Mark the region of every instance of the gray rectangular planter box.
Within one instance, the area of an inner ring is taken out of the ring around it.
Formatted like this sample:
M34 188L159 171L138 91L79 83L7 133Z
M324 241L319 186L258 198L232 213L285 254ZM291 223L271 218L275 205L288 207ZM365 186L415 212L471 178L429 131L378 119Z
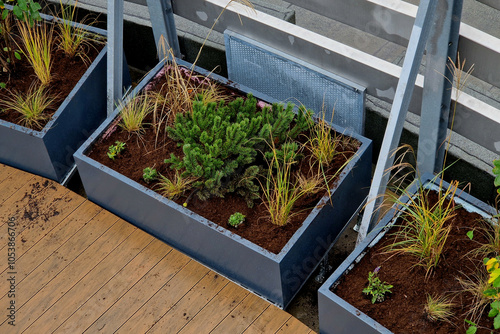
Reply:
M397 206L394 206L373 229L373 233L370 233L354 250L335 271L320 288L318 292L318 300L320 333L329 334L334 333L339 334L364 333L362 334L383 333L392 333L392 332L332 292L330 288L336 284L360 259L363 255L381 239L394 223L397 210ZM488 215L493 215L497 213L495 209L464 192L461 192L457 200L466 210L482 213ZM438 189L440 180L432 175L428 174L423 176L421 181L424 185ZM419 187L414 183L408 190L408 194L414 195ZM405 195L399 199L403 202L407 202L409 197ZM444 188L450 185L443 181Z
M361 142L361 146L354 159L346 166L333 190L332 198L333 206L328 205L328 197L321 198L321 209L315 208L279 254L274 254L244 239L150 190L86 156L87 152L91 146L109 126L120 110L115 110L114 114L106 120L75 154L75 160L84 186L89 199L216 271L281 307L286 307L310 275L367 195L371 176L372 146L371 141L358 135L347 133ZM135 90L140 91L162 67L163 63L159 63ZM211 74L211 77L246 92L244 87L229 83L226 79ZM208 75L205 70L197 69L201 74ZM261 94L252 92L257 98L262 98ZM178 60L179 65L191 65ZM342 129L334 128L342 133Z
M56 181L61 181L69 170L74 164L73 154L78 148L106 118L106 105L107 101L106 90L107 74L106 70L107 66L106 58L107 52L107 46L105 46L71 92L65 99L52 118L41 131L37 131L2 120L0 120L0 162ZM100 35L106 36L106 31L91 27L86 27L87 30ZM124 64L124 83L129 84L130 80L127 64ZM45 19L52 20L50 16L42 15Z

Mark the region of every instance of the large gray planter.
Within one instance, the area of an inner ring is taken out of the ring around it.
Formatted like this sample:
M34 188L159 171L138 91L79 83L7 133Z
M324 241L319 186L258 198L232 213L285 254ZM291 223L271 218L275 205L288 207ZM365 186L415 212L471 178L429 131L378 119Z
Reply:
M315 208L300 228L279 254L271 253L150 190L86 156L90 147L108 127L119 112L117 109L111 118L107 119L75 154L78 170L89 199L234 281L281 307L287 306L341 232L367 195L371 176L372 145L370 140L355 134L349 134L361 142L361 146L355 157L342 172L339 180L332 193L333 206L326 204L330 200L325 196L321 201L321 209ZM162 68L163 64L159 63L135 90L139 91ZM225 78L210 76L229 84ZM178 60L180 65L191 65ZM206 71L196 69L201 73L207 75ZM252 92L254 96L261 97L257 92ZM238 86L242 91L247 91L244 87Z
M367 251L370 248L376 245L377 243L390 228L396 219L397 206L394 206L374 228L372 232L363 240L326 281L321 287L318 292L319 319L320 333L328 334L332 333L341 334L361 333L365 334L380 333L392 333L392 332L350 304L345 301L330 290L360 259ZM497 211L493 208L464 192L461 192L456 201L467 210L476 212L487 215L495 215ZM440 179L428 174L422 177L421 182L428 187L439 187ZM413 196L418 190L417 184L414 183L408 190L408 195ZM403 203L408 201L408 196L404 196L400 199ZM450 185L443 181L444 188Z
M73 155L76 150L103 121L106 117L106 88L107 76L106 72L107 64L106 60L107 50L106 45L71 92L65 99L52 118L41 131L37 131L2 120L0 120L0 162L32 173L58 181L62 180L74 163ZM124 64L124 84L129 86L130 80L127 64ZM106 36L106 31L92 27L86 27L87 30L100 35ZM50 16L42 15L45 19L52 20Z

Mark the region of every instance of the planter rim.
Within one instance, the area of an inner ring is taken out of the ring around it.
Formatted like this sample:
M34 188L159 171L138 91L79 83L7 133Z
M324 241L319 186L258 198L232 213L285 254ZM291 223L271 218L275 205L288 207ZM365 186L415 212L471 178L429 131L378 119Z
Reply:
M82 84L94 69L102 58L106 56L107 50L107 43L99 53L94 61L89 66L68 95L65 98L62 104L58 108L47 124L40 130L35 130L13 123L0 119L0 126L8 127L24 133L29 134L35 137L43 138L47 132L51 129L59 116L64 110L73 97L75 95ZM73 25L79 24L82 27L87 31L107 37L107 31L102 29L73 22L69 22ZM47 14L40 13L43 20L50 21L62 20ZM6 8L13 7L10 5L5 5Z
M84 28L84 29L93 33L107 37L107 30L87 25L82 23L71 21L69 21L72 26L74 26L78 25ZM47 14L43 13L39 13L42 19L48 21L64 21L63 19ZM5 8L12 10L13 6L9 4L4 4Z
M90 32L106 37L107 37L107 30L102 29L97 27L87 25L87 24L82 23L73 21L69 21L69 23L73 26L79 26ZM40 13L40 15L44 20L51 21L66 21L62 19L48 14Z
M365 238L362 242L358 244L355 248L349 255L322 285L317 293L323 295L341 305L341 306L357 316L360 320L373 326L382 333L393 333L376 321L341 298L330 290L333 285L355 265L360 261L367 251L367 249L372 247L382 238L392 225L391 223L398 218L397 212L402 207L396 203L391 208L380 221ZM405 194L400 197L400 201L406 203L409 199L409 195L413 196L416 192L420 183L427 188L437 188L442 180L443 187L448 187L449 183L430 173L426 173L421 176L420 180L416 180L406 189ZM496 210L492 207L465 192L461 192L456 198L457 203L461 204L468 212L471 206L480 210L473 210L482 215L492 215L496 214Z
M234 233L229 230L218 225L190 210L166 198L133 180L92 159L85 155L90 148L100 137L103 132L113 123L120 112L121 108L117 107L111 115L95 131L75 153L74 156L84 161L97 167L121 181L129 180L131 185L138 190L161 202L174 208L186 214L189 214L198 219L205 225L225 235L275 261L280 262L286 255L288 251L300 237L314 218L319 213L320 209L316 206L304 221L302 225L294 234L278 254L273 253ZM275 99L246 87L233 82L225 78L195 66L194 69L197 72L238 90L245 90L251 93L257 98L270 103L279 102ZM360 141L360 146L354 157L359 156L365 151L372 141L349 130L336 125L330 125L334 130ZM157 64L130 94L129 96L135 96L145 87L164 65L167 60L166 58ZM344 179L355 165L356 159L352 159L344 168L338 177L337 181L331 190L333 192ZM189 68L193 65L182 60L176 59L177 64ZM329 199L328 195L324 195L319 201L320 204L327 203Z

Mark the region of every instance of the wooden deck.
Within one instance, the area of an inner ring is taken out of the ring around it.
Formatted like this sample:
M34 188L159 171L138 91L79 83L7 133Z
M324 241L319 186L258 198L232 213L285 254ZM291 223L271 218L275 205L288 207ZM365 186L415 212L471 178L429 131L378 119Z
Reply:
M0 267L0 309L2 313L0 333L223 333L313 333L309 328L286 312L270 304L130 224L54 182L0 164ZM15 308L15 314L10 320L8 307Z

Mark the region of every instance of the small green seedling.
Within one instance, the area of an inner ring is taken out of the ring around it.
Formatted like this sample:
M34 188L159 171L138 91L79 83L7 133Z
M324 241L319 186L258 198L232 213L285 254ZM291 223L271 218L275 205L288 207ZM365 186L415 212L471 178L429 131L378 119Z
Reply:
M116 141L115 144L110 146L108 151L107 153L108 157L112 160L115 160L116 156L120 154L125 148L126 144L124 142Z
M469 325L465 333L468 334L476 334L478 327L479 326L475 323L469 320L465 319L464 321Z
M18 60L21 60L21 55L18 50L13 50L9 47L5 47L4 46L3 51L9 53L13 53L14 57ZM12 63L12 60L9 58L8 58L5 60L9 63Z
M389 290L394 286L385 283L387 282L381 282L377 275L380 269L380 265L373 272L369 272L368 281L368 286L363 289L363 293L371 295L371 301L373 305L376 302L381 302L385 300L385 293L393 293Z
M229 225L236 228L241 224L243 223L245 219L245 215L239 212L233 213L230 217L228 221Z
M157 178L158 175L157 170L151 167L146 167L143 171L143 180L147 183L149 183Z

